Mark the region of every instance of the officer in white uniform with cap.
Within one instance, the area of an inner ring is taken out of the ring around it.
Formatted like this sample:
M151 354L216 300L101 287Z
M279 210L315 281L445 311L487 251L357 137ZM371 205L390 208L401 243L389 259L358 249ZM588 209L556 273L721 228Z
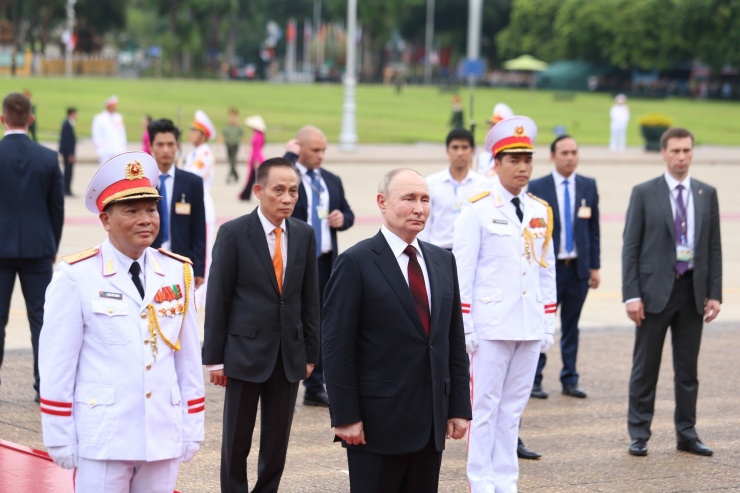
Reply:
M204 111L196 110L190 129L188 140L195 147L186 157L183 169L199 176L203 179L204 189L204 202L206 218L206 259L205 282L198 288L197 298L198 306L204 306L205 302L209 270L211 262L211 254L214 240L216 217L214 201L210 192L212 187L215 171L215 159L208 142L216 137L216 129L212 122Z
M472 493L511 493L517 491L518 468L517 455L517 436L520 419L528 400L540 352L549 349L553 342L556 305L555 260L550 240L553 226L552 211L547 203L524 192L532 170L533 143L538 129L531 119L520 115L505 119L493 127L486 138L485 145L494 155L496 175L491 189L470 198L455 225L453 252L457 261L466 344L471 360L471 394L473 398L473 420L470 427L467 473Z
M149 247L158 233L159 221L156 202L161 198L153 186L159 174L155 160L144 152L130 152L114 157L97 170L84 197L87 209L98 215L109 237L96 247L62 259L46 292L44 323L40 339L41 409L43 440L54 462L66 469L75 469L75 486L77 493L173 492L180 462L192 459L204 438L204 414L205 398L191 262L187 258Z
M490 149L485 149L485 148L479 152L475 160L475 168L478 173L486 177L491 178L495 176L494 165L494 159ZM498 123L504 119L515 115L509 106L504 103L497 103L493 109L492 115L487 122L489 131Z
M92 140L99 157L99 162L101 165L106 162L112 157L121 153L126 152L127 140L125 126L121 114L117 112L117 108L119 100L117 96L113 95L105 101L106 110L96 115L93 120L92 125Z

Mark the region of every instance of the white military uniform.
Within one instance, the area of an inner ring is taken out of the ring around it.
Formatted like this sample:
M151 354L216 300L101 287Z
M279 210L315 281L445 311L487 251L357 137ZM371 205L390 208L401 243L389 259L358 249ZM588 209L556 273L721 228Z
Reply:
M78 460L156 462L170 471L174 465L174 474L150 475L148 488L141 491L173 491L184 442L202 442L204 438L204 406L205 398L197 317L193 299L192 269L189 264L149 247L139 260L145 279L145 295L142 299L131 278L123 256L107 240L98 247L66 258L57 268L46 294L44 325L40 340L41 408L44 446L51 447L78 445ZM77 474L77 491L120 491L112 488L95 489L96 478L86 477L80 468Z
M552 245L549 241L552 228L552 212L543 201L521 192L523 220L519 221L510 194L495 176L491 191L472 197L464 207L456 224L453 250L457 261L465 334L475 333L479 341L478 349L471 356L471 393L473 401L473 419L469 433L468 476L472 492L510 493L517 491L518 465L516 452L519 422L529 397L543 337L554 333L556 302L555 263Z
M103 164L112 157L126 151L127 142L126 131L122 116L117 112L112 113L106 110L96 115L93 120L92 125L92 139L99 157L99 163Z

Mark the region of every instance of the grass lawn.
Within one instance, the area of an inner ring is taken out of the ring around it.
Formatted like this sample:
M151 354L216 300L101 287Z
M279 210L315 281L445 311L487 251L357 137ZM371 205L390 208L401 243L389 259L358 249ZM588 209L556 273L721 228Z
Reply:
M297 129L309 123L321 127L333 143L338 140L342 117L343 89L341 85L296 85L200 80L89 78L74 79L40 78L0 79L2 94L25 89L32 91L38 119L38 133L42 140L55 141L67 106L76 106L79 110L77 136L89 136L92 116L103 109L103 101L113 93L120 97L119 111L124 115L129 142L138 140L142 132L141 120L145 114L173 119L184 127L188 125L196 108L206 111L219 130L226 121L227 107L237 106L242 117L260 113L268 125L267 140L273 142L282 142L293 136ZM435 87L408 86L398 95L391 86L363 85L356 88L357 131L360 143L406 143L443 141L448 129L452 94ZM496 102L505 101L519 114L529 115L537 122L540 132L539 142L552 140L554 126L562 125L583 144L607 145L609 136L609 109L612 103L611 95L579 93L569 100L551 91L479 88L475 92L475 118L478 122L477 141L483 142L485 122ZM660 112L674 118L674 125L687 127L695 133L698 144L740 145L740 104L710 101L670 100L635 100L628 101L632 116L628 136L628 145L642 143L637 120L642 114ZM469 91L462 87L460 91L468 115Z

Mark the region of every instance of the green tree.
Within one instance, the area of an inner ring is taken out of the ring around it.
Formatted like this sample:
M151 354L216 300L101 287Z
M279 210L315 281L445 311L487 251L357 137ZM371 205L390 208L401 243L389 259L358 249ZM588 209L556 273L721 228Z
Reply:
M556 44L556 36L554 28L554 22L561 2L554 0L515 0L512 4L510 22L496 37L496 42L498 49L498 53L503 60L527 53L544 60L549 61L555 60L559 55Z

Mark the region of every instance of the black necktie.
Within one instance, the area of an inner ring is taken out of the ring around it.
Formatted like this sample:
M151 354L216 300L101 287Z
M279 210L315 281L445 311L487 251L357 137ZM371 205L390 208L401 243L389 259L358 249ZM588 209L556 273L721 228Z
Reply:
M514 205L516 209L516 213L519 220L521 223L523 220L523 213L520 207L520 205L521 201L520 201L519 197L514 197L511 201Z
M141 268L137 261L134 261L131 265L129 272L132 276L132 280L143 300L144 296L144 288L141 281L140 276Z

